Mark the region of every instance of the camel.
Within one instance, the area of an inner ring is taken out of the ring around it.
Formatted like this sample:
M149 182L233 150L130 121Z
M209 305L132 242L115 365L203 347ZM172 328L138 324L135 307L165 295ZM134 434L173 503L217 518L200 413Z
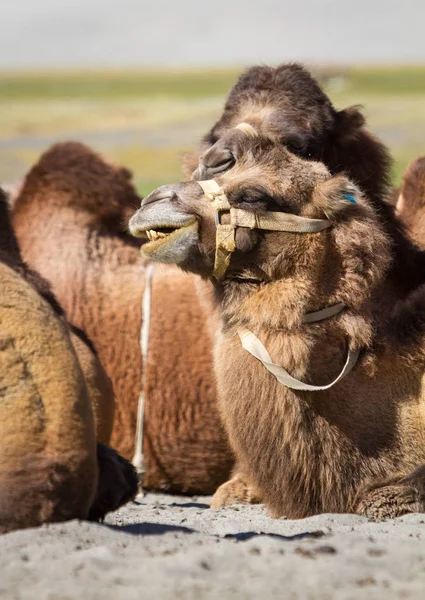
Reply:
M408 232L412 239L421 249L425 249L425 216L424 212L425 202L425 157L420 157L410 163L404 174L397 201L396 210L399 217L405 224Z
M134 496L137 491L137 480L130 465L109 448L100 444L96 445L96 433L90 395L61 309L45 281L22 262L17 242L12 230L5 196L0 190L0 311L1 321L0 344L0 437L2 449L0 455L0 533L50 522L79 518L102 519L108 510L113 510ZM83 345L85 337L76 330L74 337Z
M394 208L391 201L391 158L385 146L367 131L364 117L356 106L337 111L318 83L301 64L283 64L277 67L255 66L243 73L227 98L223 114L203 139L198 154L186 159L185 172L197 179L208 179L224 172L233 165L234 159L227 149L240 129L270 138L301 158L322 161L332 174L344 173L357 185L376 206L394 241L395 260L392 268L398 287L403 285L407 294L424 282L424 254L408 239L403 222L403 210L398 220L394 216Z
M223 173L234 165L234 159L231 149L234 136L239 136L241 131L250 136L262 135L284 146L300 158L322 161L332 174L346 173L378 208L378 213L390 229L395 257L391 272L398 288L404 288L406 295L424 281L424 255L408 237L409 221L404 222L404 212L399 213L400 220L394 215L394 193L390 188L391 157L384 145L367 131L365 119L356 106L337 111L318 83L304 67L298 64L283 64L276 68L263 66L252 67L243 73L230 93L220 118L203 139L198 154L186 160L186 173L194 179L209 179ZM216 494L213 503L214 507L237 502L256 502L260 499L257 491L250 488L239 465L231 482L226 483Z
M420 287L408 296L391 275L394 263L392 224L386 224L376 204L344 175L333 175L322 162L303 159L265 137L251 136L245 131L233 137L234 167L212 180L165 185L148 195L129 223L131 233L142 240L142 253L152 261L169 262L202 277L213 292L221 323L215 342L215 365L220 411L238 461L274 517L300 518L324 512L355 512L379 520L425 509L425 439L423 374L425 365L425 287Z
M81 144L70 142L56 145L45 153L27 176L13 205L13 223L25 260L52 283L54 292L71 322L84 330L94 342L101 361L112 382L116 399L115 423L110 444L124 456L131 459L134 452L137 406L142 380L142 360L139 340L146 267L141 258L138 243L126 231L128 218L140 204L128 170L110 165L94 152ZM143 488L190 494L211 494L228 478L234 459L218 415L212 358L213 315L207 315L196 293L196 278L182 273L174 267L155 269L152 284L152 312L148 361L144 366L146 402L144 424L144 452L147 468L143 478Z

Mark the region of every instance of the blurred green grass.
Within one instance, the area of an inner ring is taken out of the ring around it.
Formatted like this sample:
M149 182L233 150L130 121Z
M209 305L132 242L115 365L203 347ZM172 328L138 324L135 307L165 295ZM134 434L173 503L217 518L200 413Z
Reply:
M205 70L79 72L0 73L0 181L9 181L22 177L41 152L58 139L80 139L104 153L112 160L127 166L134 171L136 185L141 193L146 193L159 184L183 179L180 163L182 155L194 150L200 138L220 115L226 95L243 69ZM395 159L393 174L395 186L399 183L404 169L413 158L425 153L425 66L408 67L312 68L337 108L361 104L367 119L369 128L388 145Z
M224 95L232 86L239 71L235 69L225 70L198 70L153 72L145 71L140 72L128 70L118 71L69 72L65 74L61 72L3 74L0 78L0 99L31 100L90 98L109 99L166 97L185 98Z

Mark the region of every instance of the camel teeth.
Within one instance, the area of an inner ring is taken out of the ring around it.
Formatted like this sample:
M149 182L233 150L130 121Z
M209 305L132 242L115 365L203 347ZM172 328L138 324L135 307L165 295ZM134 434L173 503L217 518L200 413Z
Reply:
M157 241L158 239L162 239L167 237L169 234L164 233L153 230L146 230L146 234L148 238L149 241Z

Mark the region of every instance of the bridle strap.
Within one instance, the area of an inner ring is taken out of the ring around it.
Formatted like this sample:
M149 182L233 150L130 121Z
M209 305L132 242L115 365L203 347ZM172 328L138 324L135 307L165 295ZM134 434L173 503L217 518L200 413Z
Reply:
M267 370L272 373L279 383L291 389L302 391L323 391L331 388L349 374L357 362L360 353L360 349L354 350L348 349L345 365L340 373L331 383L321 386L316 386L302 382L293 377L282 367L273 363L271 358L268 352L262 343L253 333L246 329L238 329L238 334L240 338L243 348L262 363Z
M312 233L319 232L332 226L332 222L324 219L312 219L288 213L263 211L256 212L252 212L241 209L231 208L230 211L232 225L254 229L300 233Z
M214 278L219 281L223 278L230 263L231 257L236 248L235 241L235 231L237 227L244 227L252 229L298 233L314 233L322 231L332 226L332 222L326 219L313 219L287 213L279 212L259 211L253 212L232 207L229 202L225 193L215 179L197 182L203 190L205 197L210 203L215 213L216 233L216 250L213 274ZM221 224L221 212L228 212L230 216L230 224Z
M213 276L217 281L221 280L224 276L230 263L232 253L235 251L235 227L233 224L221 225L220 216L222 212L229 212L231 207L224 192L214 179L197 182L203 190L206 199L210 202L215 214L216 232L216 242L215 259L213 272Z

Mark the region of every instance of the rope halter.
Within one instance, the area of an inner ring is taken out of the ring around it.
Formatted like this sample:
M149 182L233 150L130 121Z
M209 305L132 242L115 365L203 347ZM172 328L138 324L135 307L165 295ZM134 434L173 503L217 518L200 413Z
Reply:
M205 197L210 203L214 211L216 227L216 249L213 276L219 282L224 276L230 263L231 256L235 249L235 231L237 227L243 227L254 229L300 233L312 233L319 232L332 226L332 222L325 219L313 219L282 212L271 212L267 211L253 212L231 206L224 191L215 180L211 179L197 182L203 190ZM230 224L221 224L221 215L224 212L230 213Z
M299 233L314 233L322 231L332 226L332 221L325 219L312 219L286 213L262 211L258 212L252 212L232 207L229 202L225 193L216 180L197 181L204 193L205 197L211 204L215 215L216 231L216 246L213 276L219 282L224 276L230 263L231 257L236 248L235 241L235 232L237 227L245 227L253 229ZM331 388L344 378L354 368L360 353L360 349L352 350L348 348L346 361L341 372L331 383L321 386L316 386L299 381L293 377L282 367L273 362L267 350L259 339L253 333L246 329L241 328L237 330L243 348L263 364L266 369L282 384L288 388L303 391L323 391ZM339 314L344 308L342 302L314 312L306 314L304 318L304 323L312 323L321 321ZM224 212L230 213L230 224L221 224L221 215ZM356 204L353 194L347 192L344 196L345 200Z

